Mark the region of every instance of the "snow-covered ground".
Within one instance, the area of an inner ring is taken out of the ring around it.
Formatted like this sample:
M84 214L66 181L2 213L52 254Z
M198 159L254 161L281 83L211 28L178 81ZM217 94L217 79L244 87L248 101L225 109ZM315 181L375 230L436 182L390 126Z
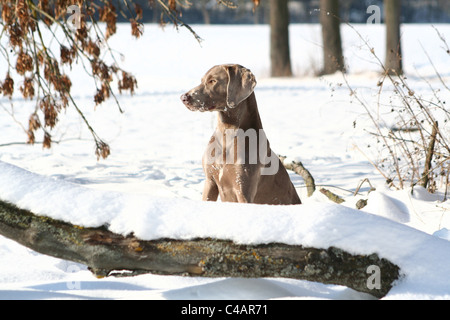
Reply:
M83 226L99 226L107 223L113 231L125 234L132 232L144 239L210 237L226 238L243 243L281 242L320 247L336 246L354 253L369 254L375 252L400 266L404 276L388 294L387 299L450 299L450 201L444 202L444 187L434 195L420 189L395 191L384 187L384 180L360 152L372 139L364 129L364 123L369 123L363 108L351 97L340 75L315 78L310 70L321 69L320 28L316 25L291 25L291 53L295 79L269 79L269 31L267 26L193 26L204 40L200 46L186 30L146 25L143 38L136 40L130 37L130 26L122 25L109 44L124 55L121 64L137 77L139 88L134 96L118 96L125 114L120 114L112 100L94 109L94 85L81 71L74 67L72 78L74 96L98 134L110 144L112 153L107 160L97 161L89 134L75 112L70 108L60 118L60 126L53 131L54 138L64 140L48 151L39 146L13 145L0 147L0 197L25 208ZM319 192L307 199L303 180L291 172L291 178L304 202L302 206L280 207L200 202L203 180L201 157L215 125L216 114L189 112L180 101L178 96L199 83L201 77L211 66L224 63L239 63L251 69L257 78L256 96L264 127L274 152L301 161L310 170L318 185L325 186L345 198L344 205L335 205ZM261 299L286 298L366 299L370 297L347 288L286 279L210 279L147 275L130 278L95 279L84 266L38 254L0 236L0 299ZM424 95L430 95L429 81L437 89L440 85L426 56L425 49L445 79L450 80L449 58L433 28L428 25L407 25L402 28L405 71L414 89ZM360 38L350 27L343 26L344 51L349 67L348 81L370 105L375 107L377 98L378 67ZM10 111L10 102L2 97L0 101L0 144L26 141L25 133L4 109ZM384 29L382 25L358 25L357 28L383 58ZM15 97L14 114L16 120L26 125L34 104ZM365 183L356 197L352 193L365 177L378 189L370 193ZM368 199L368 206L361 211L353 209L358 199ZM450 25L436 25L440 32L450 40ZM449 101L450 93L442 90L440 97ZM0 76L7 72L0 63Z

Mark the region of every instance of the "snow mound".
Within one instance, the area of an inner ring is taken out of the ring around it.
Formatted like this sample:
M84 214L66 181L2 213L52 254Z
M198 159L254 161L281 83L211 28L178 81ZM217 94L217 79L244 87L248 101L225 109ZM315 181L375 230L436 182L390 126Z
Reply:
M444 239L450 241L450 230L446 228L443 228L443 229L436 231L433 235L442 239Z
M408 209L403 202L387 195L385 192L371 192L369 196L368 203L367 207L364 208L364 211L370 212L380 216L382 216L394 221L402 223L406 223L410 221L409 213Z

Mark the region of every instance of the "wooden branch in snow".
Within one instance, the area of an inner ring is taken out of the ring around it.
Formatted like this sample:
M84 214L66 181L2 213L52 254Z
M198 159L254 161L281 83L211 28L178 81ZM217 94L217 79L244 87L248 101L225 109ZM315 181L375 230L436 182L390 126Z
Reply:
M399 267L384 259L380 259L376 254L367 256L350 254L338 248L331 247L327 249L314 248L276 243L257 245L244 245L225 240L211 239L178 240L162 239L151 241L143 241L132 235L126 236L115 234L105 228L85 228L46 217L39 216L0 200L0 234L40 253L84 264L98 277L134 275L148 273L171 275L183 275L205 277L238 277L245 278L278 277L299 279L346 286L355 290L371 294L376 297L383 297L393 287L393 282L399 278Z
M308 170L304 167L302 163L294 161L285 163L286 157L284 156L279 156L280 160L284 167L288 170L290 170L301 176L305 182L307 189L307 193L308 197L312 196L315 191L316 188L314 179Z
M345 200L340 197L327 189L321 187L320 192L326 196L332 201L338 204L345 202Z

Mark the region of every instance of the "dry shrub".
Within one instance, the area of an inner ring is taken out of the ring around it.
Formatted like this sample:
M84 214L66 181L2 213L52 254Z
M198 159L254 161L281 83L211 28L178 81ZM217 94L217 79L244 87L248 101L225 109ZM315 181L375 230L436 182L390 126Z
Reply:
M449 88L435 67L436 76L440 81L440 86L433 85L425 79L423 81L429 83L430 91L423 93L418 92L410 85L406 76L402 75L392 75L385 67L367 41L360 37L364 41L383 72L377 84L378 100L377 110L373 110L359 95L357 91L353 89L345 78L346 83L352 95L364 108L372 124L369 128L364 129L374 137L374 143L369 143L367 147L376 148L378 156L376 159L368 157L370 161L378 171L385 178L388 185L400 189L408 187L413 188L418 185L425 187L431 192L435 192L439 187L444 187L446 200L449 185L450 163L450 132L449 128L450 112L445 100L441 99L440 94L450 92ZM449 48L444 38L440 36L446 48ZM380 101L390 101L385 104ZM430 64L434 63L430 59Z

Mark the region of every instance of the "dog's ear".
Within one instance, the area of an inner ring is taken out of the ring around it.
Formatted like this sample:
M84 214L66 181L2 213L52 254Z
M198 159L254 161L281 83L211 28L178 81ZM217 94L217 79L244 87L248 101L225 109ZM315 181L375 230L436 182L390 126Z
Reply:
M227 96L227 104L229 108L235 108L240 103L246 99L252 94L255 87L256 83L255 77L251 71L239 65L224 65L228 75Z

